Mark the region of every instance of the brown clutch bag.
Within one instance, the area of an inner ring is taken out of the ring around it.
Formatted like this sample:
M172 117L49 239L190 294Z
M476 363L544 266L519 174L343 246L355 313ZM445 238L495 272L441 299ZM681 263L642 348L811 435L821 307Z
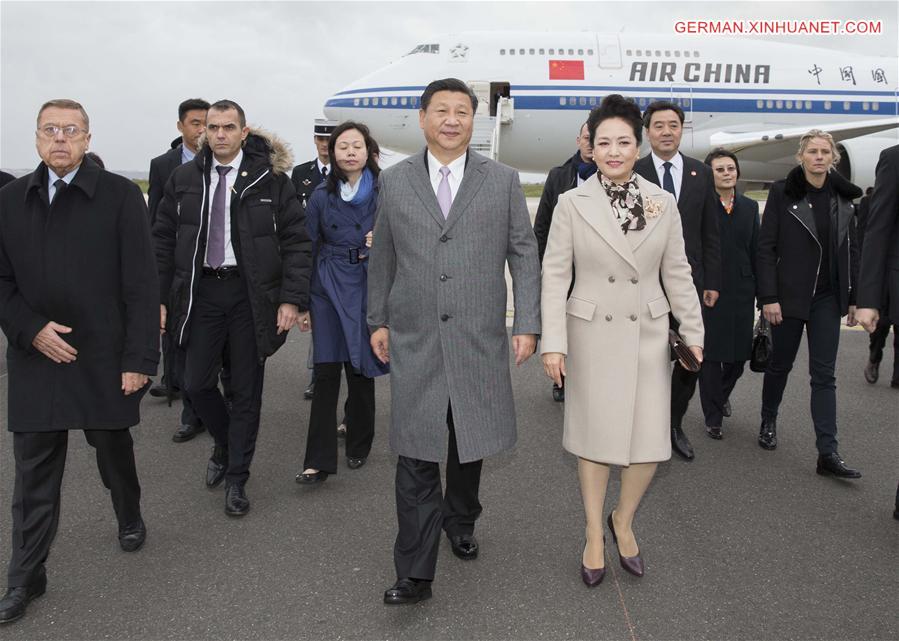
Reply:
M701 369L701 364L695 357L680 334L675 329L669 329L669 344L673 353L676 357L686 369L692 372L697 372Z

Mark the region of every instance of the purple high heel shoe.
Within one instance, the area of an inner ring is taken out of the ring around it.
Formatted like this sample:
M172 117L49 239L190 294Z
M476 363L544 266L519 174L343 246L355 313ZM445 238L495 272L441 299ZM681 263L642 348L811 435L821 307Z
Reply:
M644 575L644 564L640 554L632 557L626 557L622 555L618 546L617 536L615 531L611 512L609 513L607 521L610 530L619 555L620 563L623 569L634 576L641 577Z
M582 561L581 568L581 577L585 585L592 588L598 586L603 580L606 572L606 568L594 569L587 568ZM605 546L605 538L603 535L603 542ZM585 548L586 546L586 540L585 542Z

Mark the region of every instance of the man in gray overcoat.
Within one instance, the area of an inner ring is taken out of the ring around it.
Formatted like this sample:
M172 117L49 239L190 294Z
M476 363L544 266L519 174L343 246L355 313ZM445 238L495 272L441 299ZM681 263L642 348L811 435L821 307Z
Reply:
M513 282L515 309L512 344L518 366L533 354L540 329L539 305L540 271L536 243L517 172L468 149L478 100L465 83L454 78L431 82L421 97L420 122L428 148L383 172L379 179L380 196L369 268L368 320L374 354L391 365L391 448L398 453L396 492L399 531L394 548L397 582L384 593L387 604L414 603L431 596L441 529L446 532L456 557L476 559L479 547L472 531L481 510L478 495L482 458L510 449L517 439L505 323L507 295L504 266L508 262ZM447 489L443 496L438 462L446 460Z

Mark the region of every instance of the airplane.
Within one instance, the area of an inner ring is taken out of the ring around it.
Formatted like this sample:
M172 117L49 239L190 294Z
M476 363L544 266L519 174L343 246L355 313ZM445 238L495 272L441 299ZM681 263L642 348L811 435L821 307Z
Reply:
M832 133L842 156L836 169L862 188L873 185L875 166L881 149L899 143L899 95L896 57L875 57L793 44L718 36L575 32L464 32L437 36L417 45L403 57L351 83L326 101L323 110L328 119L364 121L382 146L408 155L421 149L424 143L418 123L419 97L430 80L452 76L466 81L479 98L471 147L522 171L543 173L566 160L575 150L574 140L589 111L606 95L617 92L634 99L642 109L654 100L667 99L682 107L686 115L681 151L701 159L712 149L720 146L739 155L744 182L768 183L781 178L794 166L799 137L813 127Z

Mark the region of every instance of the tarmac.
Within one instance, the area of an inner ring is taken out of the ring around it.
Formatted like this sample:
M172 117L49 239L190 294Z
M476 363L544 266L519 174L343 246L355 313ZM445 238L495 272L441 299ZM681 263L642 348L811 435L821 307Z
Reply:
M837 374L841 455L865 474L860 481L844 482L816 475L805 353L800 352L781 412L778 449L769 453L756 445L762 375L747 371L732 396L733 418L726 420L722 442L705 437L697 397L684 422L698 455L693 463L675 459L662 464L636 518L635 529L647 567L641 580L622 572L610 538L606 550L607 578L597 589L586 589L579 577L584 525L574 457L561 449L562 404L554 403L537 357L512 370L520 439L515 449L485 462L481 492L484 511L476 530L482 552L476 561L459 561L442 541L433 599L413 606L384 606L381 594L394 580L392 549L396 526L393 490L395 456L388 451L389 376L376 381L377 432L369 463L354 472L345 467L319 487L295 484L304 449L311 402L302 400L309 336L291 332L287 345L268 362L259 442L247 490L253 509L238 521L223 514L223 489L207 490L202 480L212 441L206 433L182 445L170 441L180 413L160 399L144 398L142 424L133 430L148 536L144 549L130 555L118 549L115 519L91 451L80 434L71 435L59 532L47 563L49 591L30 605L25 619L0 628L0 638L13 640L78 639L449 639L520 640L524 639L723 640L840 639L899 639L899 522L891 517L898 479L899 390L889 388L890 353L877 386L863 381L867 336L844 330ZM6 430L6 386L1 379L0 549L9 552L9 509L13 478L11 436ZM609 489L607 512L618 494L617 470Z

